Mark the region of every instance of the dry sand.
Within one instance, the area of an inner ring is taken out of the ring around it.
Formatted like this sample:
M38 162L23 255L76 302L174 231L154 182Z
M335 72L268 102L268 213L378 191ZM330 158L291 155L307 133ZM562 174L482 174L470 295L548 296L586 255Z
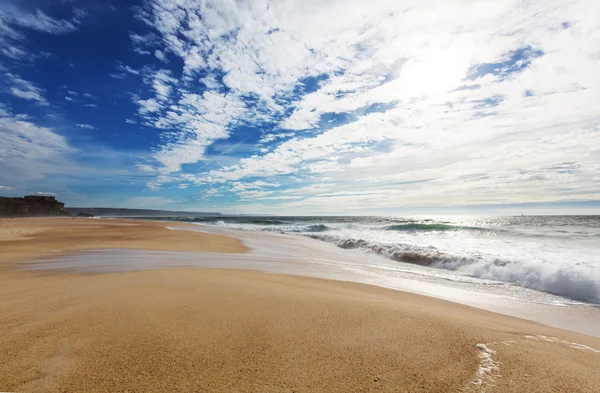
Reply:
M246 251L238 240L222 236L164 229L165 224L131 221L28 219L1 221L0 246L4 268L0 272L0 391L81 392L446 392L474 391L499 392L600 392L600 340L432 298L360 284L234 270L184 269L102 274L40 274L10 270L20 261L56 249L68 250L108 247L233 252ZM491 373L476 373L483 365Z
M115 248L186 251L240 253L249 250L238 239L210 233L170 230L165 227L185 227L185 224L137 220L116 220L53 218L17 218L13 219L0 219L0 265L12 262L55 255L57 250L68 251Z

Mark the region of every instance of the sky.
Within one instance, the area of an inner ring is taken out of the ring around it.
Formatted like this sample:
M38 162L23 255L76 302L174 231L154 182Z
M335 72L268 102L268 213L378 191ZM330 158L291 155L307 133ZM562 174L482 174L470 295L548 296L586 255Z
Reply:
M19 196L36 192L52 193L69 206L121 207L220 212L235 214L343 214L472 213L600 213L600 2L596 0L437 0L329 0L157 0L135 1L78 0L0 0L0 195Z

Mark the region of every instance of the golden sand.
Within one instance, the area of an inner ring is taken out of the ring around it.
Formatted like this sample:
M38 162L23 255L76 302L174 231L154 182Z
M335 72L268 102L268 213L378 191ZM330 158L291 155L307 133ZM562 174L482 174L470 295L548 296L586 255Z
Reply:
M56 255L56 249L64 252L80 250L116 248L135 249L236 253L242 253L248 250L238 239L211 233L184 231L175 231L167 229L167 225L171 227L185 227L185 224L156 222L150 221L83 219L57 218L17 218L13 219L0 219L0 264L45 257L51 254Z
M81 392L406 392L600 392L600 339L585 336L432 298L360 284L243 271L211 269L178 269L122 273L42 275L31 272L16 272L9 269L35 253L43 254L48 249L81 249L81 241L89 248L140 247L196 251L245 252L237 239L201 233L163 230L165 224L127 221L75 220L79 230L70 230L70 220L4 220L0 243L5 268L0 274L0 391ZM106 226L118 226L120 235L111 236ZM29 227L17 233L9 228ZM31 243L30 250L20 242Z

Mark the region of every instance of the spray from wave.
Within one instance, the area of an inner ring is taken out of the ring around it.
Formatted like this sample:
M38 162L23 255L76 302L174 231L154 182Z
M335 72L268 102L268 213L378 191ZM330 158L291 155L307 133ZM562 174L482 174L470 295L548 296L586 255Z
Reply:
M307 236L335 244L341 248L380 255L394 261L455 272L460 275L485 279L547 292L576 300L600 304L600 244L596 241L600 236L600 216L523 216L444 218L361 217L341 216L337 217L307 216L300 217L270 216L209 217L179 218L177 220L241 229L267 231Z
M465 226L458 226L440 223L436 223L432 224L428 223L407 223L405 224L397 224L388 226L382 229L389 231L410 231L414 232L421 231L427 232L428 231L480 231L491 231L491 229Z
M600 304L600 271L571 266L571 267L548 265L532 262L506 260L482 256L470 257L451 255L439 251L433 246L425 248L407 244L383 244L375 243L362 239L348 238L337 241L330 237L314 235L313 238L336 243L339 248L351 249L374 253L399 262L455 271L465 275L490 280L504 282L569 298L574 300Z
M328 231L330 228L328 226L321 224L317 224L315 225L311 225L303 229L303 232L321 232Z
M260 228L261 231L272 232L276 232L284 234L286 233L305 234L328 231L332 228L322 224L314 224L316 225L302 226L277 226L273 227L269 226L269 227Z

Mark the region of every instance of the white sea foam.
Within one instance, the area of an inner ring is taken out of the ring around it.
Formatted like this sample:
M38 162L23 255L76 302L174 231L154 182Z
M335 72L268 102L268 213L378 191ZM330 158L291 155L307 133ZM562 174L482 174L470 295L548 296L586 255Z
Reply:
M468 255L461 251L458 255L441 252L433 246L425 247L407 244L387 244L368 241L363 239L345 238L336 243L342 248L363 250L382 255L397 261L455 271L461 274L484 279L505 282L566 297L575 300L600 304L600 267L595 269L590 267L559 265L537 260L528 260L525 256L515 260L502 260L501 256L479 253L475 255ZM312 237L327 239L329 235Z
M462 273L481 278L507 282L528 288L564 296L576 300L600 304L600 270L584 269L574 266L560 266L524 261L499 264L488 261L482 261L460 266L456 270Z
M535 334L536 335L526 335L525 338L529 340L539 341L543 341L555 343L565 345L571 348L588 351L598 353L600 353L600 350L587 346L587 345L571 342L557 338L557 337L548 336Z
M564 217L511 217L420 219L414 218L408 219L389 217L273 217L225 218L208 223L226 227L304 235L335 244L342 248L377 254L401 263L410 270L410 265L426 266L453 272L458 277L470 277L506 283L561 296L576 301L600 304L600 241L600 217Z
M471 381L471 385L464 390L474 392L485 392L487 387L493 386L494 379L500 377L500 367L502 363L495 358L497 354L496 350L491 348L492 345L501 345L509 347L517 343L513 340L508 341L494 342L483 344L477 344L476 347L479 351L479 365L475 374L475 378ZM524 340L543 341L567 346L571 348L598 353L600 353L600 350L582 344L571 342L557 337L536 334L532 335L525 335Z
M484 344L480 343L475 346L479 351L479 365L474 378L471 382L472 385L470 386L469 391L484 392L487 386L493 386L493 380L500 375L500 362L494 359L496 351L490 348L493 343Z

